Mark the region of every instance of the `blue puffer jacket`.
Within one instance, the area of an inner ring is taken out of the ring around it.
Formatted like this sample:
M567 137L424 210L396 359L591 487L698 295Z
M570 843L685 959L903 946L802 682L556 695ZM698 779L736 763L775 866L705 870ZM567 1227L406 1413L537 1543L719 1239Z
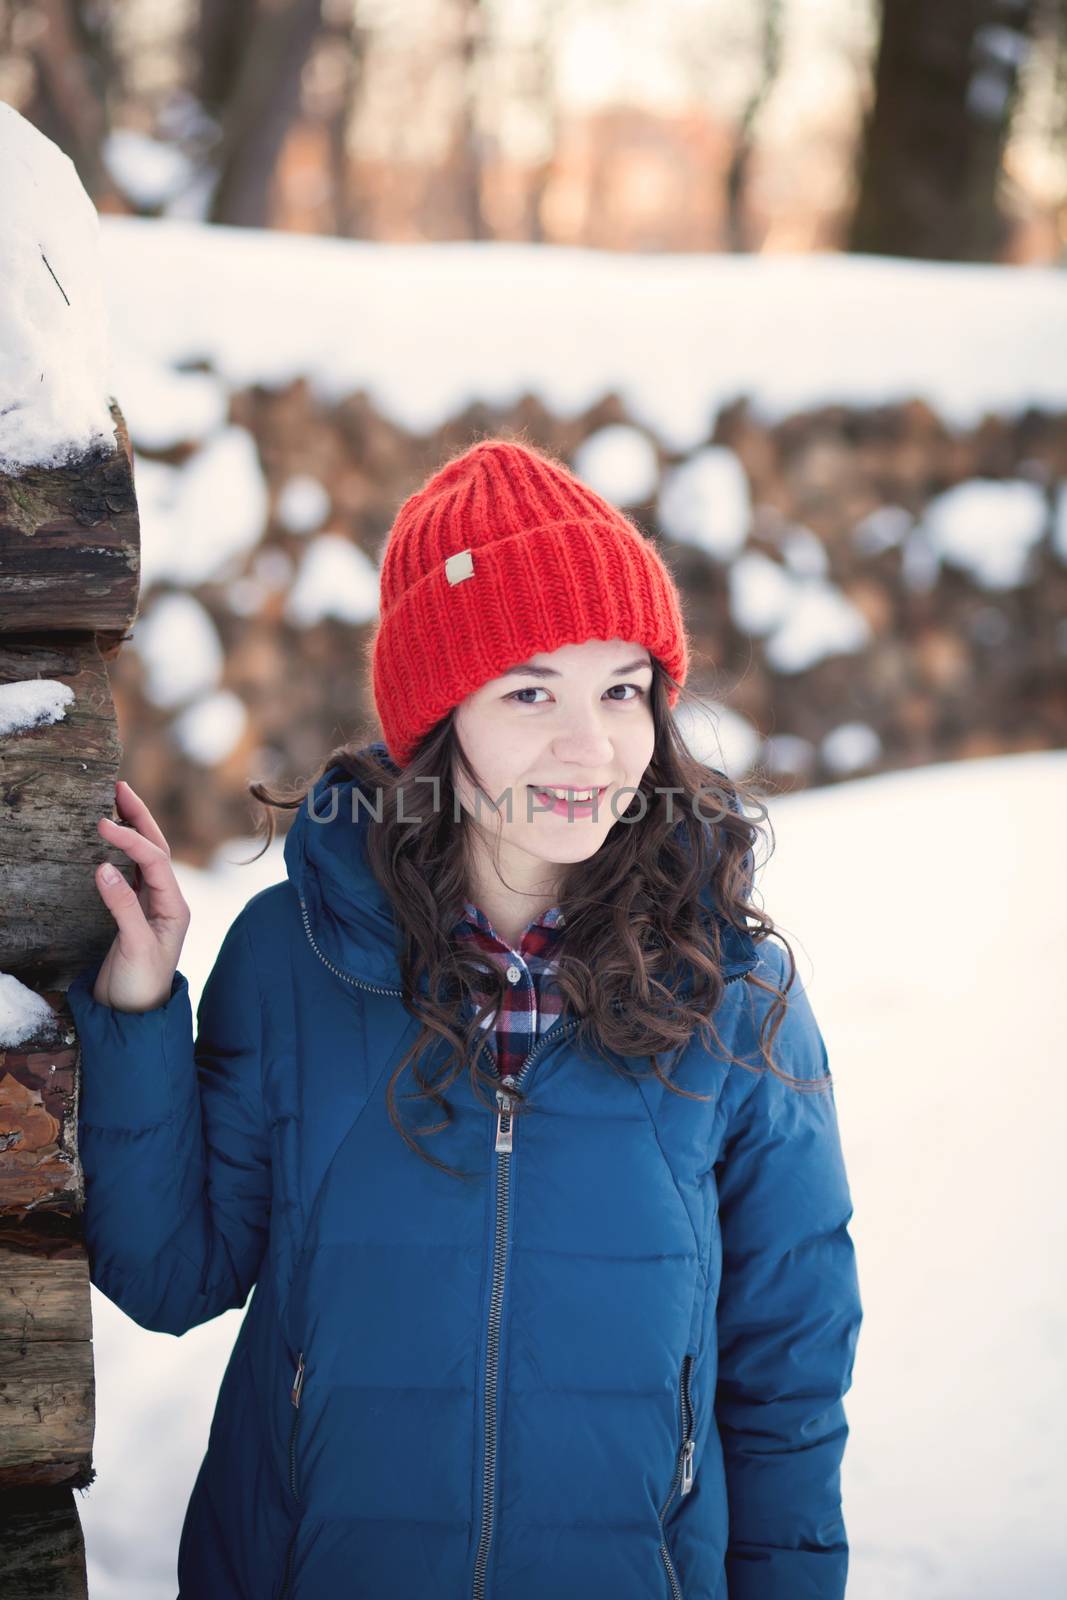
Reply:
M362 850L367 811L352 825L352 782L331 772L315 787L315 811L337 818L317 823L302 806L284 843L288 879L253 896L229 929L199 1003L195 1045L187 981L178 971L167 1003L145 1014L123 1014L92 1000L97 962L68 991L83 1050L79 1142L86 1181L85 1230L93 1283L143 1327L178 1334L250 1299L221 1387L207 1448L188 1507L178 1559L181 1600L759 1600L831 1600L844 1594L848 1551L838 1488L848 1390L861 1311L849 1223L851 1207L823 1041L798 983L777 1041L781 1068L807 1081L802 1090L691 1045L675 1071L678 1085L711 1097L692 1101L577 1052L568 1010L528 1055L520 1080L532 1109L514 1120L513 1149L497 1149L498 1118L476 1102L464 1072L448 1090L455 1121L426 1147L471 1178L443 1174L411 1152L388 1120L383 1095L392 1070L419 1030L400 1000L395 921ZM740 979L752 969L784 975L781 948L727 933L728 985L715 1020L726 1043L746 1061L758 1062L755 1032L769 997ZM440 1120L432 1103L403 1101L397 1103L413 1124ZM618 1062L647 1075L647 1059Z

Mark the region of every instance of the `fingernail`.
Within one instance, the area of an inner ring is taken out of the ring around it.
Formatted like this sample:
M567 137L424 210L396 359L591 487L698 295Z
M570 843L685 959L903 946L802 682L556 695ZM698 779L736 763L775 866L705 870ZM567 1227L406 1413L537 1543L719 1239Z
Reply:
M120 876L116 868L108 862L101 867L101 877L104 882L110 885L116 882Z

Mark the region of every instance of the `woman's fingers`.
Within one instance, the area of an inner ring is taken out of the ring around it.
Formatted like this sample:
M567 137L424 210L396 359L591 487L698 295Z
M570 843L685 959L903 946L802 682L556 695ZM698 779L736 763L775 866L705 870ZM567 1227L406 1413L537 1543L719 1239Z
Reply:
M147 838L153 842L169 856L170 852L165 836L152 816L147 806L124 780L117 780L115 789L116 803L125 821L134 826Z
M188 913L176 881L168 850L147 838L135 828L117 823L108 818L100 818L98 828L105 839L124 851L140 869L142 878L148 890L148 913L151 918L184 920Z
M113 864L104 862L97 866L95 876L98 891L115 920L120 935L131 949L151 938L145 915L137 895L120 872Z

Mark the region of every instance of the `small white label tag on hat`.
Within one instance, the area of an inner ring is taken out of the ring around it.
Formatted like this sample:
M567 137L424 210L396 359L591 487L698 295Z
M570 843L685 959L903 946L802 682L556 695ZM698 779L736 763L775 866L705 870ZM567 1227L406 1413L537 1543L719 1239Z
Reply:
M468 548L447 558L445 564L445 570L449 583L454 585L473 575L474 571L472 550Z

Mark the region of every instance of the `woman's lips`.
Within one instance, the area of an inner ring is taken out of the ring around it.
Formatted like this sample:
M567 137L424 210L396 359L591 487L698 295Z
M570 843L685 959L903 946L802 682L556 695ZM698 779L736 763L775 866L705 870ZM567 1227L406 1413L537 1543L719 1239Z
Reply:
M607 785L597 790L592 799L584 801L558 799L546 791L534 787L534 793L544 814L579 817L592 815L595 807L598 807L607 791Z

